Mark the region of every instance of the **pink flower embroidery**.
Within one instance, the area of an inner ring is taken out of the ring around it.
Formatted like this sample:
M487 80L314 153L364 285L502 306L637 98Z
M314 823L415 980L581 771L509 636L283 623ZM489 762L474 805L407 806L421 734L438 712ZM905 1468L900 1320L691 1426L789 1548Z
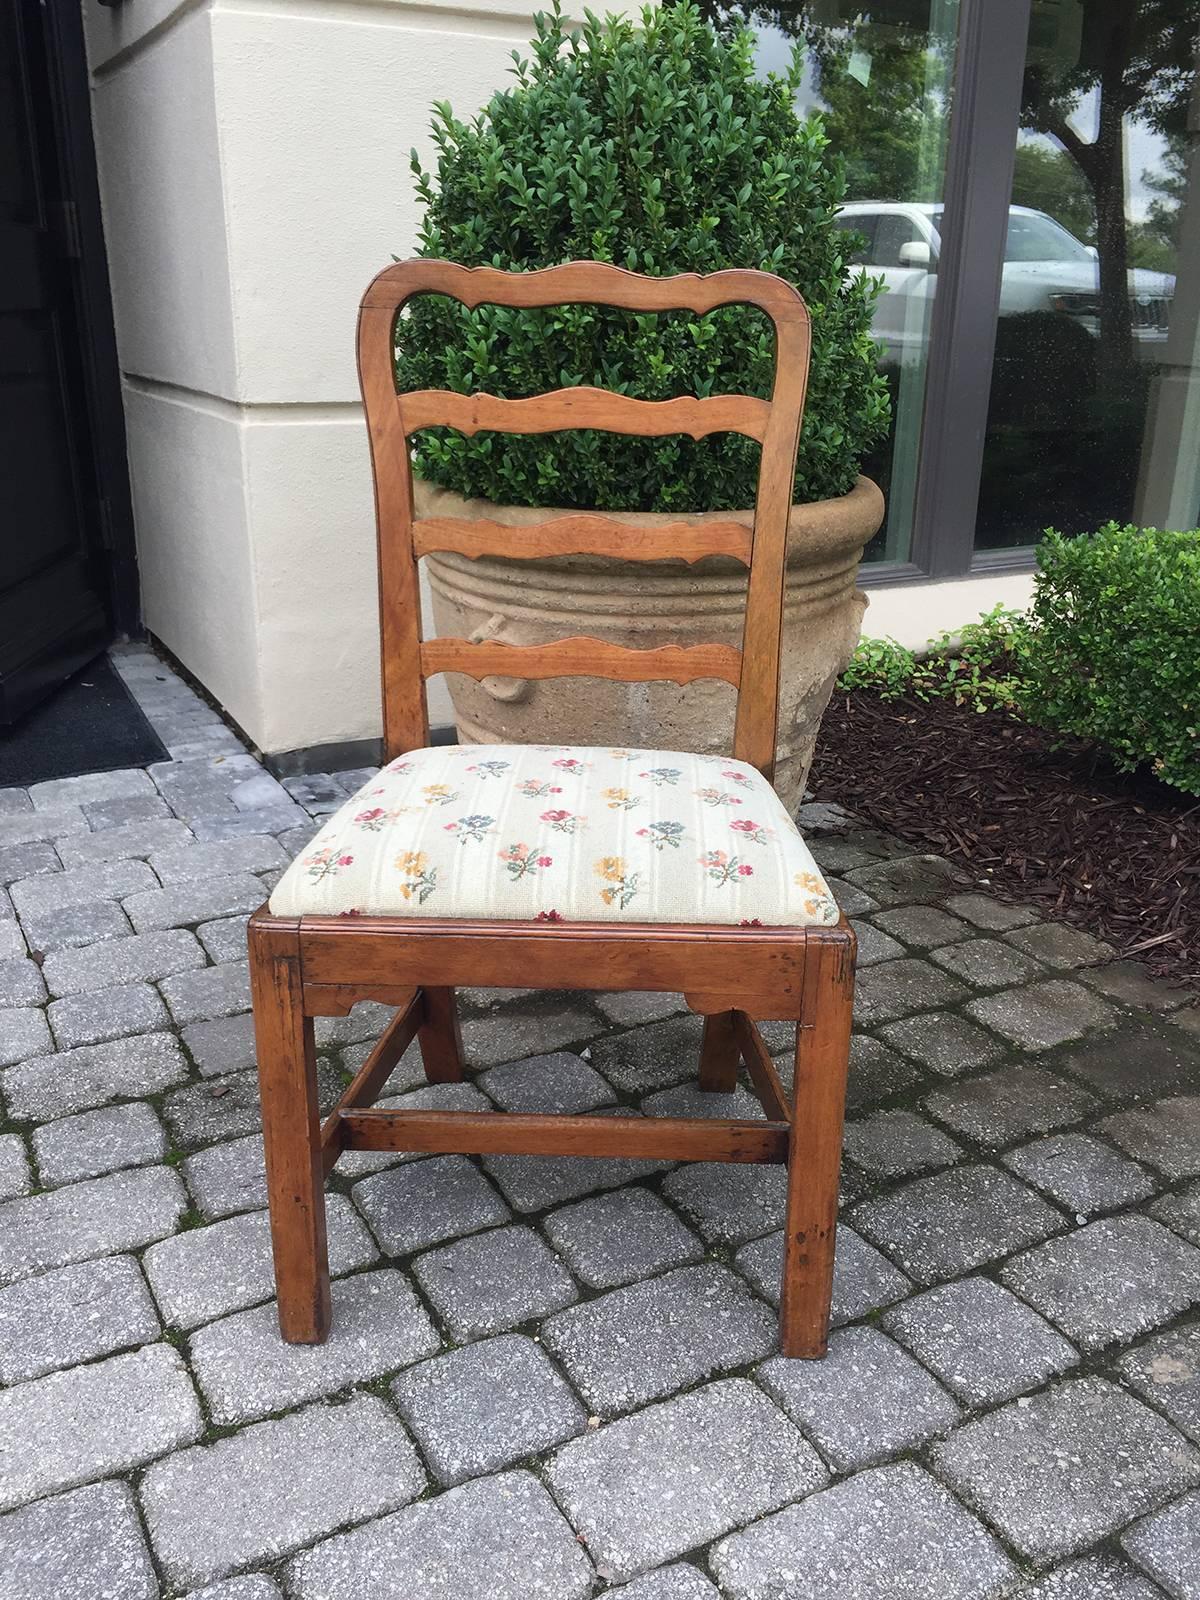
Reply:
M303 863L308 871L308 876L315 881L319 881L328 876L336 875L339 870L352 864L354 859L352 853L338 852L331 846L327 846L304 858Z
M536 874L538 870L552 865L552 856L534 854L533 847L523 843L512 843L499 852L499 858L503 861L510 876L515 882L527 876Z
M773 831L753 820L746 818L740 818L730 822L730 829L743 833L753 842L764 845L773 837Z
M747 864L742 863L737 855L730 855L723 851L714 849L705 852L699 859L700 863L706 870L707 876L719 885L723 886L739 877L747 877L753 874L753 868Z

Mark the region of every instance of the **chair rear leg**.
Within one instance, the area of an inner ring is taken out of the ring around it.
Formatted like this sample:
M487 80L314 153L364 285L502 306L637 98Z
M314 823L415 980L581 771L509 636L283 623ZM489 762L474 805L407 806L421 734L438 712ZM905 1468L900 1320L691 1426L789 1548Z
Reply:
M330 1291L313 1024L304 1012L297 925L284 919L251 919L248 939L267 1179L280 1331L288 1343L322 1343L330 1327Z
M819 1358L826 1352L832 1292L844 1109L852 1021L854 937L838 933L815 944L805 982L804 1016L797 1032L794 1100L788 1159L788 1183L780 1314L782 1352L787 1357Z
M425 1020L418 1030L418 1038L427 1080L431 1082L458 1082L464 1079L464 1063L461 1033L454 988L426 987L424 991Z
M699 1075L700 1090L711 1092L731 1093L736 1089L740 1052L734 1028L734 1012L728 1011L709 1015L704 1018Z

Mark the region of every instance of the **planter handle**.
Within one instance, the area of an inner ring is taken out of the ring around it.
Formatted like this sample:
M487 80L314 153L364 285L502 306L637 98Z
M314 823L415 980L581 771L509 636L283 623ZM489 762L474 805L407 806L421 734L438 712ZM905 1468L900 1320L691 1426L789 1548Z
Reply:
M520 703L527 699L532 683L527 679L490 676L479 680L481 689L496 701L503 703ZM503 630L508 620L503 613L496 613L468 636L468 642L475 644L496 641L503 642Z

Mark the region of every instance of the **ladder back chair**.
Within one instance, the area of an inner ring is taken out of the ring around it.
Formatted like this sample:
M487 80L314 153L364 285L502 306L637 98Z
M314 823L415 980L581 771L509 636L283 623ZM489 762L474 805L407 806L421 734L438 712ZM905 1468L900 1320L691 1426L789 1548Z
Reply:
M810 324L803 298L781 278L748 269L651 279L587 260L524 274L419 259L386 268L365 292L358 328L359 367L372 451L377 513L385 765L321 830L249 923L249 946L279 1321L285 1341L324 1341L331 1315L323 1182L343 1150L566 1155L787 1165L780 1338L786 1355L817 1358L826 1351L856 942L771 783L774 764L788 517L809 360ZM465 1071L454 997L457 986L528 987L532 974L541 989L678 991L704 1020L698 1074L702 1090L731 1094L743 1062L766 1120L381 1109L371 1105L414 1038L430 1083L461 1081ZM395 324L407 301L421 293L523 308L581 303L652 312L758 306L774 323L777 367L770 401L737 393L649 402L586 386L520 399L437 391L395 391ZM526 433L583 428L651 436L739 431L762 445L754 522L680 519L647 532L612 515L574 513L517 529L489 521L414 517L409 448L412 433L433 426ZM635 649L582 636L529 646L421 636L417 561L428 551L528 557L575 552L644 560L732 555L749 567L742 648L716 644ZM424 680L440 672L512 677L595 676L629 682L726 679L738 693L732 759L659 750L430 745ZM398 1008L382 1036L323 1124L318 1109L313 1022L368 998ZM786 1093L754 1019L797 1022L794 1088Z

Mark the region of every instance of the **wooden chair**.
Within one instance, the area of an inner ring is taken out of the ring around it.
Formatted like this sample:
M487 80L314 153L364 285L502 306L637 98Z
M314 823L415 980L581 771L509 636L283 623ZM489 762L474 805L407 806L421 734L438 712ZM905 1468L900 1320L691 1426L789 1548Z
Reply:
M654 279L586 260L524 275L418 259L386 268L365 292L359 322L359 363L373 459L377 513L385 752L384 784L403 784L405 769L448 755L429 749L425 679L442 671L530 678L583 675L626 681L726 679L739 690L730 780L758 784L780 812L784 851L805 848L772 791L788 513L809 361L810 319L800 294L778 277L746 269ZM419 850L369 868L395 900L394 868L409 873L394 914L378 912L380 889L333 915L341 827L378 825L370 784L318 838L250 923L249 944L279 1321L285 1341L323 1342L331 1316L323 1182L342 1150L541 1154L786 1164L788 1172L781 1308L781 1348L790 1356L819 1357L826 1349L833 1267L842 1122L849 1047L855 940L818 877L805 914L778 925L623 919L618 885L600 889L601 920L563 920L552 910L503 919L425 912ZM730 1093L744 1061L766 1121L370 1109L390 1073L414 1037L432 1083L462 1079L463 1059L454 1001L456 986L528 986L531 972L545 989L683 991L690 1009L704 1016L698 1083L707 1091ZM397 316L411 296L427 292L519 308L586 302L650 313L749 303L774 323L778 361L771 400L736 395L647 402L592 388L565 389L527 399L394 389L393 342ZM575 514L517 530L492 522L414 519L409 435L429 426L535 433L578 427L654 436L734 430L762 445L755 523L679 520L650 533L608 515ZM580 552L639 559L731 554L750 567L742 650L716 644L636 650L582 637L529 647L421 637L417 561L430 550L527 556ZM364 998L396 1006L394 1019L323 1125L319 1119L312 1018L345 1013ZM797 1020L794 1090L785 1093L753 1018ZM406 826L387 813L392 853ZM587 761L566 756L559 766L581 772ZM458 760L479 747L448 747ZM528 760L530 746L502 748Z

